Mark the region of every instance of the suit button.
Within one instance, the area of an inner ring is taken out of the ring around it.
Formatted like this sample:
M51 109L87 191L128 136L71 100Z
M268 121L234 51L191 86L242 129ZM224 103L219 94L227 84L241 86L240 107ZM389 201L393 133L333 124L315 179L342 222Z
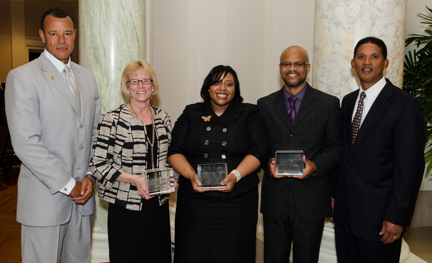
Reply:
M224 159L226 159L226 155L224 154L222 154L221 158Z
M84 149L84 146L80 146L79 148L80 150Z
M227 128L223 128L222 130L223 132L227 132Z
M211 127L209 125L206 129L207 131L211 131Z
M293 135L291 133L290 137L293 138Z
M222 146L226 146L227 143L224 141L222 142Z
M204 158L208 158L208 154L206 152L204 155Z
M208 139L207 141L206 139L204 143L206 144L204 145L206 145L210 144L209 143Z
M348 162L347 164L348 166L352 165L352 162Z
M80 125L80 129L84 128L84 125Z

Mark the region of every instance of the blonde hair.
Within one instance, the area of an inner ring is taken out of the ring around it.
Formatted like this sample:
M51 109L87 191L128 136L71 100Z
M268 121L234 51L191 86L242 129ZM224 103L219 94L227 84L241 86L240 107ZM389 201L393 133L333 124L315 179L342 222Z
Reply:
M152 92L152 95L156 95L159 89L158 81L155 73L153 69L148 62L143 59L141 59L137 60L137 61L129 63L125 68L122 74L121 81L121 88L123 96L124 102L129 103L131 98L130 91L128 87L127 81L129 80L129 76L130 76L140 69L141 69L146 73L150 74L150 79L154 81L153 82L154 92Z

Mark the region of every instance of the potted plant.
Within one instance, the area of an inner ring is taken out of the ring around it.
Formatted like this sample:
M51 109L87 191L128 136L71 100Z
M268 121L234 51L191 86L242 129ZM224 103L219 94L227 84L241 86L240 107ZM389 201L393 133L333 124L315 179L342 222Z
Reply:
M405 47L414 42L417 46L417 49L414 49L413 52L409 51L405 57L403 83L403 89L419 99L422 104L425 124L426 137L427 141L426 145L425 158L428 164L427 168L429 169L432 165L432 142L427 139L432 135L432 9L426 6L428 13L426 14L418 14L419 17L425 21L420 23L428 25L425 31L425 35L410 34L410 37L407 38L405 42Z

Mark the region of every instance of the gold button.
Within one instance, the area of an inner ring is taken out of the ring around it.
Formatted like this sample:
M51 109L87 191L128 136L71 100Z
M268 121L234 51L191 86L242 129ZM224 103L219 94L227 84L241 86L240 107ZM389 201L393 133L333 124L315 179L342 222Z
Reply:
M211 129L211 127L209 126L205 129L208 131L212 130Z
M208 158L208 154L206 152L204 155L204 158Z
M224 141L222 142L222 146L226 146L227 143Z
M208 145L209 143L209 141L207 140L205 140L205 145Z
M226 155L224 154L220 157L222 157L222 159L226 159Z
M223 128L222 130L223 132L227 132L227 128Z

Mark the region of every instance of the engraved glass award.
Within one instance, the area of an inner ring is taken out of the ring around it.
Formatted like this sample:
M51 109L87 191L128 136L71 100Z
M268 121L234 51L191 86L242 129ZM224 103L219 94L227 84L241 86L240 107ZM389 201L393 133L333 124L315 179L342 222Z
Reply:
M149 169L145 171L142 175L144 177L148 191L150 196L153 195L166 194L171 193L175 191L174 182L174 170L171 168L157 168L153 169Z
M197 176L198 174L198 179L201 183L201 185L198 189L217 188L224 188L227 186L219 184L226 178L227 174L227 164L225 163L216 163L214 164L198 164L198 171Z
M303 170L304 166L303 157L303 150L278 150L275 154L275 171L277 176L303 176Z

